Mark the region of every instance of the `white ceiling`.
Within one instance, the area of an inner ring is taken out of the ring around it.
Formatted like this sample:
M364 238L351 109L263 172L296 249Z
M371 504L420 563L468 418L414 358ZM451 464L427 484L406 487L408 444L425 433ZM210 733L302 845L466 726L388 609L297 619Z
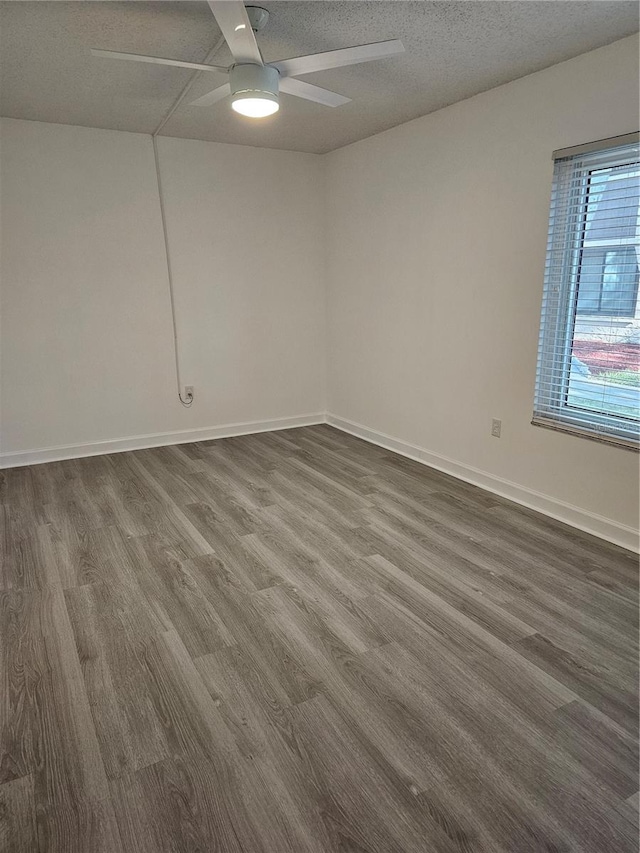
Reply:
M304 79L352 98L352 102L335 110L281 94L281 111L274 116L257 122L236 115L226 100L206 109L182 104L163 128L164 135L321 153L326 152L638 31L638 6L636 2L561 0L508 2L476 0L429 2L342 0L299 2L284 0L254 0L271 12L270 22L257 38L266 61L391 38L401 38L407 54L396 58L309 75ZM88 52L91 47L156 55L202 62L221 36L206 2L148 2L144 0L76 2L14 0L0 3L0 114L10 117L150 133L158 127L194 74L180 69L94 58ZM228 79L210 72L196 77L188 100L192 100ZM225 44L210 62L226 65L231 61Z

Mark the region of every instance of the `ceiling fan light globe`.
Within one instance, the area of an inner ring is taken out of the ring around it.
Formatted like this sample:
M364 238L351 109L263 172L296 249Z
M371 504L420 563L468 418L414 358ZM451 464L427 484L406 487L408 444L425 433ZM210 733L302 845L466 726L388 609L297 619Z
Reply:
M279 105L277 97L269 93L255 92L249 93L237 93L233 96L232 107L238 113L251 118L262 118L273 114L279 110Z

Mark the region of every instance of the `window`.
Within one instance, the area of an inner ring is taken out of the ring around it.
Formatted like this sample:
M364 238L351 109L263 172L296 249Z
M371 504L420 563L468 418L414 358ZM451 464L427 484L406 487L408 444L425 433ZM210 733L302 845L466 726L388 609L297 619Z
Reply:
M533 423L584 435L629 447L637 447L640 425L640 150L637 133L632 135L555 153L555 160Z

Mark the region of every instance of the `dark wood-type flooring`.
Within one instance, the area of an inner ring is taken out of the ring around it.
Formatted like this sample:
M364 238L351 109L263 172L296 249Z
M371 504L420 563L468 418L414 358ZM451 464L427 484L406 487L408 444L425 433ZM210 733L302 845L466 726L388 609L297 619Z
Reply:
M4 853L330 853L570 853L634 853L638 850L637 699L638 561L633 554L324 425L299 429L12 469L1 473L0 680L0 850Z

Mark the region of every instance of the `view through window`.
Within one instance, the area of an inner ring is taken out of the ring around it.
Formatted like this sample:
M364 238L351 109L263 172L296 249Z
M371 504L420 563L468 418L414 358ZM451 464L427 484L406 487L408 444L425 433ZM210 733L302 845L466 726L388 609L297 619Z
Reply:
M638 290L640 272L640 172L635 165L624 165L613 168L592 170L588 178L580 263L578 272L576 317L573 331L567 405L597 412L637 417L640 404L640 305Z

